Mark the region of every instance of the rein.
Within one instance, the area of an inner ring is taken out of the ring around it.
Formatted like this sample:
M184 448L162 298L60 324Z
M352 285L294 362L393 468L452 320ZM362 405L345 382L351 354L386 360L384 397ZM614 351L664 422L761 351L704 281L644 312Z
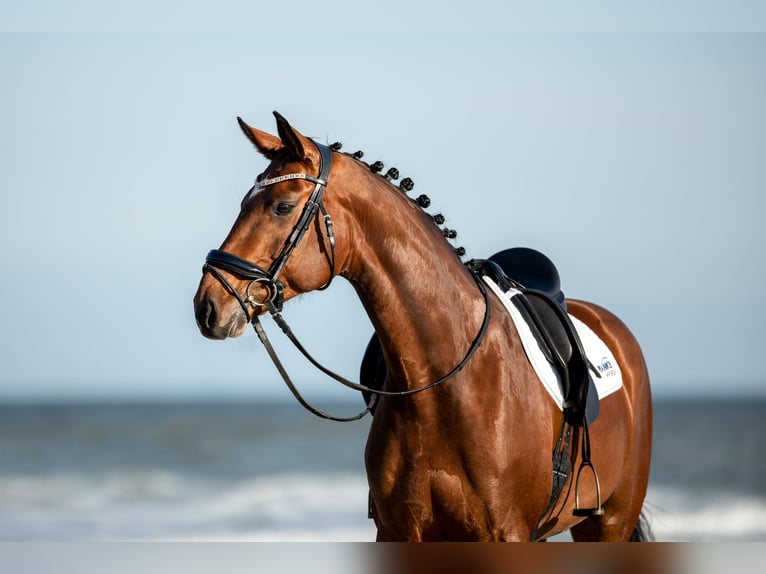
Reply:
M372 388L351 381L325 367L312 356L299 341L281 314L285 285L278 278L291 254L306 234L311 222L319 210L323 214L327 236L331 247L330 276L326 284L317 290L323 290L328 288L335 274L335 243L332 221L323 204L322 198L332 163L332 151L328 147L313 141L320 153L320 172L318 178L302 173L292 173L265 180L256 180L252 191L289 180L304 179L315 184L315 188L305 204L300 217L286 241L280 253L267 269L222 250L210 250L202 270L209 271L236 299L287 386L299 403L311 413L321 418L339 422L350 422L360 419L373 410L379 396L407 396L431 389L451 379L463 369L478 349L486 334L491 316L489 294L482 280L472 269L468 269L483 296L485 307L482 323L465 356L452 370L438 379L423 386L403 391L386 391ZM291 379L275 351L256 313L251 313L248 304L253 307L265 306L275 322L302 355L315 367L329 377L349 388L368 393L374 397L364 410L351 417L336 417L314 407L304 399ZM247 287L243 298L221 272L223 270L243 278L251 280ZM264 285L268 294L261 302L249 292L254 285Z

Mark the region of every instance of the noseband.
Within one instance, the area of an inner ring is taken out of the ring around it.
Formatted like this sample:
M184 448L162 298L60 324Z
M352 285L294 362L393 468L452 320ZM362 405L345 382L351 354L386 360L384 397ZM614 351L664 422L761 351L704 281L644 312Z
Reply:
M281 314L285 285L278 278L290 256L302 240L318 210L322 213L331 250L329 279L318 291L328 288L335 274L335 243L332 221L324 206L322 199L332 164L332 150L328 147L313 141L320 153L320 168L318 178L302 173L294 173L263 180L256 180L251 191L256 190L288 180L303 179L315 184L314 190L304 205L300 218L293 228L280 253L267 269L223 250L210 250L202 270L209 272L235 297L289 389L302 406L319 417L331 420L345 422L357 420L373 410L378 396L406 396L433 388L452 378L462 370L478 349L487 331L490 319L490 299L483 282L472 269L468 268L484 298L485 312L481 326L464 357L449 373L426 385L403 391L386 391L355 383L329 370L312 357L298 340ZM305 401L293 383L278 357L256 313L251 313L248 304L254 309L260 306L266 307L274 320L283 332L304 357L319 370L347 387L370 394L375 397L365 410L352 417L341 418L330 415L314 407ZM243 297L226 278L221 271L225 271L241 278L250 280ZM259 300L250 291L257 285L265 288L267 295Z
M304 173L294 173L263 180L256 180L251 192L288 180L303 179L315 184L314 190L304 205L302 213L285 242L280 254L275 258L267 270L262 267L223 250L210 250L202 271L210 271L238 301L249 321L252 320L248 305L254 308L270 303L280 310L284 299L284 283L279 280L279 276L291 255L305 235L317 211L321 211L324 218L325 227L331 250L329 280L318 290L324 290L329 286L335 274L335 242L332 221L323 204L323 194L332 164L332 152L329 147L314 142L320 154L320 168L318 178ZM243 298L220 271L226 271L241 278L250 280ZM260 300L250 291L255 286L265 287L267 295Z

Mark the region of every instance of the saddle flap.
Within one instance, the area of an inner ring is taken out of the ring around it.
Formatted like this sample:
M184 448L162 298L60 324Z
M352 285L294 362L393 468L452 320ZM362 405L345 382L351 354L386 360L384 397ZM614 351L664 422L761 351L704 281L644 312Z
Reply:
M573 350L571 341L562 321L549 302L542 296L533 292L523 292L520 296L514 297L513 302L532 329L537 339L542 345L543 351L549 359L562 367L566 366L572 358Z

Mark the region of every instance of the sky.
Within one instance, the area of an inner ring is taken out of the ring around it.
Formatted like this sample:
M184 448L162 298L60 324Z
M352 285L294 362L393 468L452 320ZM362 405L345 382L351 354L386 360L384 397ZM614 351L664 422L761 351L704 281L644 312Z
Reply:
M519 244L544 251L559 267L564 293L608 307L627 323L643 347L657 396L766 395L766 378L762 371L766 245L766 105L766 35L754 33L765 11L749 2L729 3L739 10L706 13L708 3L671 5L662 20L647 12L596 12L595 20L579 22L583 12L521 12L513 2L481 1L433 12L433 3L393 1L385 6L346 2L309 3L301 0L287 5L223 2L207 14L193 2L180 15L175 4L74 2L65 13L52 1L0 7L0 242L0 401L291 398L251 330L237 340L208 341L196 329L192 304L206 251L219 247L237 216L240 200L266 164L240 133L235 116L273 133L275 109L303 133L398 167L448 220L471 259ZM312 293L286 304L285 317L310 351L334 369L354 379L372 328L349 284L338 280L328 292ZM310 398L357 398L317 373L281 339L276 346L288 370Z

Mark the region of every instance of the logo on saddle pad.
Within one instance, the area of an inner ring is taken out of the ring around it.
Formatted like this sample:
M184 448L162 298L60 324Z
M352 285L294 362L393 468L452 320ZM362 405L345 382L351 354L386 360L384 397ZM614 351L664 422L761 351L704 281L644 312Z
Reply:
M611 377L620 375L618 370L617 370L613 361L610 357L602 357L601 362L595 366L599 373L603 377Z

